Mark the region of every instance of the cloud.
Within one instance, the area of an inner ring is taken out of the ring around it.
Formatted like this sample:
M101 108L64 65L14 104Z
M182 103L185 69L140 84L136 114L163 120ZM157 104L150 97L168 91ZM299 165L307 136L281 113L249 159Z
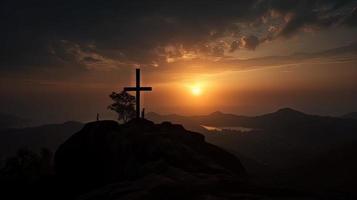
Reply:
M238 40L233 41L230 45L229 53L230 51L230 53L235 51L239 49L255 50L260 43L259 38L253 35L248 35L250 36L243 36Z
M357 1L353 0L344 0L340 1L334 0L312 0L308 1L304 0L289 0L285 1L279 0L273 0L269 1L261 1L260 6L269 8L267 14L270 14L270 20L271 18L275 19L278 15L283 21L280 25L279 31L276 35L276 37L290 37L299 31L306 29L319 29L334 26L340 25L342 20L347 16L351 9L357 5Z
M352 10L351 14L346 17L343 23L349 26L356 27L357 25L357 7L356 7Z
M250 50L255 50L256 48L259 44L260 43L258 38L256 36L252 35L251 35L247 37L245 36L243 36L240 41L240 45L242 49L243 48Z
M354 25L356 1L348 0L257 0L247 1L243 0L227 1L206 0L188 1L113 1L62 1L55 3L42 0L34 2L24 1L5 1L1 3L0 21L3 31L0 32L0 64L1 70L18 70L40 68L74 68L78 70L105 69L111 69L135 65L148 66L164 66L168 63L200 58L213 59L241 49L253 50L259 47L260 43L282 37L289 37L307 28L318 29L343 24Z
M348 45L323 51L312 53L298 53L290 55L284 56L272 56L262 57L247 59L223 59L217 62L220 66L225 66L227 70L234 70L239 71L243 70L258 69L266 67L274 67L295 65L307 63L321 64L332 63L336 63L357 62L357 42Z
M357 63L357 43L352 43L348 45L313 53L296 53L291 55L281 56L269 56L246 59L228 58L228 57L217 60L204 59L198 58L187 61L181 61L170 63L159 69L160 72L164 72L165 74L172 73L179 74L187 72L194 73L199 73L213 74L220 73L224 71L236 71L257 70L272 67L283 67L294 66L304 64L318 64L341 63ZM154 70L149 72L155 72Z

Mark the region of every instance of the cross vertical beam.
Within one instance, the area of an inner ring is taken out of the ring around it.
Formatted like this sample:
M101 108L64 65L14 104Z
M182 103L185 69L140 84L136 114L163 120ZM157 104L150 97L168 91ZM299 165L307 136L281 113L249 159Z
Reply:
M140 84L140 70L138 67L136 70L136 86L134 87L124 87L124 91L135 91L136 93L136 118L140 118L140 111L141 113L140 106L140 96L141 96L140 92L143 91L152 91L152 87L141 87Z
M136 71L136 90L137 88L136 93L136 118L140 118L140 111L141 113L140 106L140 69L137 68Z

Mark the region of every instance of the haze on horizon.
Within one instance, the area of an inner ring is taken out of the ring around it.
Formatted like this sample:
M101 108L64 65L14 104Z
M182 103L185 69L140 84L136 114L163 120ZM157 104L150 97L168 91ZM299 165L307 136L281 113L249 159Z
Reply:
M120 91L125 86L134 85L134 69L140 66L144 85L153 87L153 91L143 95L143 106L148 112L173 113L189 115L210 113L219 110L225 112L252 115L270 112L282 107L291 107L305 112L326 115L340 115L357 110L357 0L286 0L218 1L212 0L200 1L157 1L153 2L127 1L75 1L60 1L56 2L40 1L5 1L1 3L0 10L2 29L0 33L0 112L48 122L71 120L89 120L95 118L96 113L100 113L103 118L112 116L106 106L110 104L109 94L113 91Z

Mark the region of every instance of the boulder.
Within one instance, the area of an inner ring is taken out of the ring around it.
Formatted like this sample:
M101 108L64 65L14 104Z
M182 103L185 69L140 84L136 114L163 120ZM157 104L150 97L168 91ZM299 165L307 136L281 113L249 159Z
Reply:
M76 133L61 145L55 154L55 167L57 175L61 180L70 185L85 188L92 188L111 183L115 183L125 181L134 181L152 175L174 179L188 179L188 177L215 177L219 176L236 177L245 177L245 171L238 158L222 149L206 142L204 136L198 133L185 130L183 126L166 122L159 124L143 119L134 119L125 124L121 125L114 121L97 121L86 124L83 129Z

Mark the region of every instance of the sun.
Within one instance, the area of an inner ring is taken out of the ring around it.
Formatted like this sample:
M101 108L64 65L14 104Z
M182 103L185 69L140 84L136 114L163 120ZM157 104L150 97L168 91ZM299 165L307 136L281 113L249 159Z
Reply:
M200 96L202 93L202 88L199 86L193 86L191 89L191 93L195 96Z

